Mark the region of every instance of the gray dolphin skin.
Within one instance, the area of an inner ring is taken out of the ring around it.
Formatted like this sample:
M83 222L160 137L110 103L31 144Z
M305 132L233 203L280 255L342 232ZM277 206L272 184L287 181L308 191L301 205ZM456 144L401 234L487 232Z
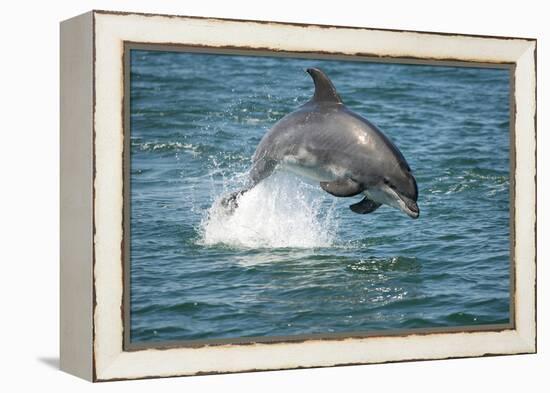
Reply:
M373 212L383 204L397 208L412 218L419 218L417 183L403 155L393 143L374 125L366 119L348 109L343 103L333 84L324 72L316 68L308 68L307 72L311 75L315 86L315 92L312 98L296 110L279 120L261 140L253 157L253 164L249 174L248 183L244 189L233 193L222 200L223 204L232 208L237 206L239 196L246 192L280 168L285 169L320 183L320 187L325 191L337 197L351 197L361 194L365 197L359 202L349 206L352 211L359 214L365 214Z

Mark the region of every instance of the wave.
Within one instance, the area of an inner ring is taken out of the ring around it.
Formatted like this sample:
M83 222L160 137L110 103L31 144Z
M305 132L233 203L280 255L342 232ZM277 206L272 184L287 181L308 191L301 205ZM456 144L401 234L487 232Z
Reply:
M142 151L157 151L161 152L170 151L176 151L185 150L190 151L196 153L199 151L199 147L195 145L189 143L173 142L145 142L141 143L136 143L133 145Z
M239 206L230 214L220 203L221 195L212 205L201 222L199 230L200 236L199 243L203 245L224 245L241 248L318 248L331 247L336 241L336 233L339 221L335 218L335 204L329 205L327 209L323 204L325 197L314 187L289 174L281 172L273 175L240 197L238 201Z

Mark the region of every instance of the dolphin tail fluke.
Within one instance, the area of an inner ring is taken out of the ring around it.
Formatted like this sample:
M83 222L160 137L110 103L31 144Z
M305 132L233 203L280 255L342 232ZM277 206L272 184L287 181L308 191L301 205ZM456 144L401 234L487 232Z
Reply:
M233 192L223 197L220 202L221 206L223 206L229 213L233 213L234 211L238 206L238 201L239 197L248 191L249 191L249 187L248 189L244 189Z
M226 208L231 215L238 206L238 201L241 196L256 186L260 182L272 174L276 166L276 162L273 160L262 158L255 161L249 173L249 179L244 188L240 190L231 193L222 198L220 202L222 206Z
M367 214L372 212L379 208L382 205L378 203L373 201L366 197L359 202L351 205L350 204L350 209L354 212L358 214Z

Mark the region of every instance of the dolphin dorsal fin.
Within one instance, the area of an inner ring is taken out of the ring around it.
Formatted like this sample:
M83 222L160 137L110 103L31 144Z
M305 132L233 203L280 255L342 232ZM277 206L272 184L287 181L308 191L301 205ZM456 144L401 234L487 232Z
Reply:
M314 82L315 86L315 92L313 97L311 101L316 102L323 102L342 103L342 101L336 90L336 89L331 81L324 72L317 68L308 68L306 71L310 74Z

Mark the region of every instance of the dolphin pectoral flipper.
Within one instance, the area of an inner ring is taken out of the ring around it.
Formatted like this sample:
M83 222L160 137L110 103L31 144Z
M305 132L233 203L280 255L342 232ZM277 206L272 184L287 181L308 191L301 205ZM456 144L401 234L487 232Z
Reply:
M371 200L367 197L364 197L360 202L353 204L349 206L352 211L358 214L367 214L372 212L379 208L382 205L378 203Z
M320 185L322 189L332 195L339 197L349 197L357 195L363 191L363 187L358 183L351 179L347 178L343 178L330 182L321 182Z

